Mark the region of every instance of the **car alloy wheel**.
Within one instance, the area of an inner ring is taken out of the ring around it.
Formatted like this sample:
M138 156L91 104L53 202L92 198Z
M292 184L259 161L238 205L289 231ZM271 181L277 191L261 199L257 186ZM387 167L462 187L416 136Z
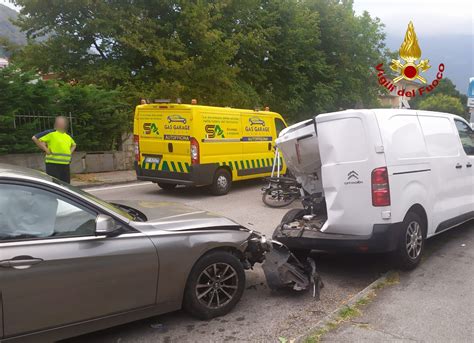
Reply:
M420 254L422 250L422 246L423 242L422 233L419 223L415 221L413 221L408 224L408 227L406 233L406 248L409 258L415 260Z
M230 265L226 263L214 263L203 270L198 279L195 289L196 297L200 303L210 309L215 309L220 308L228 304L234 297L237 292L239 281L238 275L235 269Z

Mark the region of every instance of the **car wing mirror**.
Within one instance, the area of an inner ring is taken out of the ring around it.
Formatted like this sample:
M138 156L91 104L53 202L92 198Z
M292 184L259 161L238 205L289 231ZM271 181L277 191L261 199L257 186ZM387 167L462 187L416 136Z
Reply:
M96 226L95 231L96 235L100 236L101 235L109 236L116 233L118 231L119 227L113 218L107 215L103 214L99 214L96 218L95 223L96 221Z

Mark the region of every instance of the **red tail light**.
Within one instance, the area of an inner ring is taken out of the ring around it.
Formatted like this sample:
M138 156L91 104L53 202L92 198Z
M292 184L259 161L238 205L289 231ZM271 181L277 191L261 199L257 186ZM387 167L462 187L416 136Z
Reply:
M371 175L372 189L372 202L373 206L377 207L382 206L389 206L391 202L390 199L390 191L389 186L388 171L386 167L380 167L382 168L377 168L373 170Z
M199 144L197 140L193 137L191 137L190 140L190 146L191 160L191 164L193 165L198 164L200 163Z
M138 163L140 160L140 156L139 139L139 135L134 135L134 149L135 159Z

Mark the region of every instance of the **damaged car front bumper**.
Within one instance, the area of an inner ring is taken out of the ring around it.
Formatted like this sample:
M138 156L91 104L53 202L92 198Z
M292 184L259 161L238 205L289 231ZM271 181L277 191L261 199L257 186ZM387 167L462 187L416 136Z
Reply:
M263 235L253 231L246 242L245 253L244 268L251 269L255 263L262 263L262 268L264 272L267 283L270 289L275 290L288 288L297 291L312 290L313 296L319 299L320 295L320 289L324 286L316 267L315 261L310 256L303 260L298 259L283 243L275 240L269 240Z

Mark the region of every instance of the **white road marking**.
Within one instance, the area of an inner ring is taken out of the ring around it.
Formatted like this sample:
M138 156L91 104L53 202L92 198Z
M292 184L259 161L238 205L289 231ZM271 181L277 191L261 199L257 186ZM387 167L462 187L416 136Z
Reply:
M104 191L118 189L141 186L148 185L152 184L152 182L140 182L136 183L133 183L121 185L112 186L96 187L86 188L85 190L88 192Z

